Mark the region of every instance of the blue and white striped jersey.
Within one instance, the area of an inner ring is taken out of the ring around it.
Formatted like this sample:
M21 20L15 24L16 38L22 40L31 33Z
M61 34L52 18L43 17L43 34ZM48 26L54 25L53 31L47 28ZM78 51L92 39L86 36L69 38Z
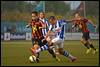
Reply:
M48 31L50 25L47 19L39 19L42 20L45 25L46 23L46 28L44 29L42 29L43 36L45 36Z
M57 25L60 29L61 27L61 31L59 32L58 33L59 38L64 39L65 35L65 24L66 24L64 20L58 20L57 24L59 25Z
M66 23L62 20L57 20L56 24L54 25L50 25L49 30L53 31L55 36L56 37L60 37L58 38L64 39L65 33L65 25ZM61 30L57 31L55 30L59 28L59 29Z

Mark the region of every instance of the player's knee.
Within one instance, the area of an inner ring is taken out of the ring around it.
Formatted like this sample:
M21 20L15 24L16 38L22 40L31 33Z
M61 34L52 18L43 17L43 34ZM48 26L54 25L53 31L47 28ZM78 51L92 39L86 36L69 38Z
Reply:
M92 42L88 42L88 44L92 44Z
M63 54L63 50L59 50L59 53L62 54Z
M83 39L79 40L82 42L80 43L84 43Z
M49 49L54 49L54 46L50 46Z
M34 49L38 49L39 47L36 43L34 46Z
M92 43L89 39L88 42L87 40L88 44L92 44Z
M85 40L81 39L81 43L85 44L87 42Z

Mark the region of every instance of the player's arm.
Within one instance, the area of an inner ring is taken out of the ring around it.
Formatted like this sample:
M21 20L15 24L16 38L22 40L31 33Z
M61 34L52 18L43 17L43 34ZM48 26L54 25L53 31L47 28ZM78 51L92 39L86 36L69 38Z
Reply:
M49 36L51 32L51 30L49 30L46 34L45 40L48 42L48 46L51 46L51 42L52 44L50 37Z
M90 20L88 19L89 24L90 22L96 29L96 24L95 24Z
M38 28L41 29L41 28L44 29L46 28L46 24L41 21L41 27Z
M50 25L48 32L46 34L46 38L50 35L52 27L52 25Z
M77 26L75 17L74 19L69 20L65 20L64 23L73 23L72 28L72 29L76 27Z
M26 26L26 28L29 28L31 25L31 23L28 23Z
M61 20L65 23L69 23L73 22L73 20Z
M67 23L73 23L72 28L76 27L77 25L75 21L77 19L72 19L70 20L60 20L64 23L61 23L61 25L65 25Z
M74 20L71 21L73 22L72 29L76 27L77 26L77 22Z
M48 32L46 34L46 39L48 37L51 31L49 29Z

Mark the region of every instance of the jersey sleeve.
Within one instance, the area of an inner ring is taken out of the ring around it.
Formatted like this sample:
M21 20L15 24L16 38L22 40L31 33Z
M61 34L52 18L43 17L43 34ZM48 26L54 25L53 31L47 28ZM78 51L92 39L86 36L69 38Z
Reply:
M27 24L26 27L27 28L31 27L31 22Z
M63 25L61 26L65 25L67 21L63 20L59 20L60 25Z
M61 21L61 25L65 25L67 21L63 20Z

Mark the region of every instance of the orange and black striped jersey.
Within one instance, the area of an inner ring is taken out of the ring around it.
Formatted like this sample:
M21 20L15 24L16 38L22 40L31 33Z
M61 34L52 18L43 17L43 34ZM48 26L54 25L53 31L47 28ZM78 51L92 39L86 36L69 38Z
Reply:
M42 27L42 22L38 20L39 21L31 21L30 24L32 31L32 38L37 39L41 39L43 36L42 32L42 28L39 27Z
M88 21L87 19L84 19L80 20L74 20L75 25L78 25L82 32L89 32L89 31L86 24Z

